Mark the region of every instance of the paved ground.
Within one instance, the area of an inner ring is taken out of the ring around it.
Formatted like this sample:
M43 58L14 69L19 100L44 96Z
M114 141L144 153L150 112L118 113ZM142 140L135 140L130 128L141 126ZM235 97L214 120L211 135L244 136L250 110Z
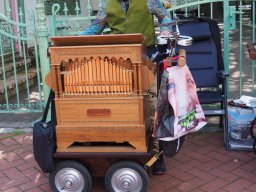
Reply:
M168 173L161 176L150 176L150 183L149 192L174 192L183 191L206 192L215 191L222 192L226 191L233 192L239 191L244 192L256 192L256 155L251 152L243 152L225 151L223 144L223 136L222 132L215 132L213 133L199 133L195 135L189 135L182 149L174 158L166 159L166 163L168 168ZM0 191L5 192L51 192L48 182L48 175L41 172L34 159L32 148L32 134L21 134L16 132L16 135L12 134L0 134ZM104 178L93 178L93 192L104 192Z

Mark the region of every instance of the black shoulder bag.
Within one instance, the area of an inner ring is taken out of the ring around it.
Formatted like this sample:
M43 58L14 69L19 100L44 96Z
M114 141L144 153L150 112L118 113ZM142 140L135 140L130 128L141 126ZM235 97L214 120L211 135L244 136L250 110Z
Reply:
M49 96L46 107L44 111L43 117L41 121L36 122L33 127L33 146L34 156L36 161L43 172L46 173L52 172L54 169L54 165L53 154L56 149L56 139L55 128L56 124L55 109L55 104L54 99L55 95L53 91L51 89ZM51 121L47 122L46 121L48 113L50 106L51 103Z

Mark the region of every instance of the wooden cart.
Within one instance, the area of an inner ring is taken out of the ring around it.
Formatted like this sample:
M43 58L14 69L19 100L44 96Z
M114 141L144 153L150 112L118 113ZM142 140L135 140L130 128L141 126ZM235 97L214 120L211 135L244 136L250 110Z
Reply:
M54 156L56 163L55 171L50 174L50 181L53 191L91 191L91 176L105 176L107 191L145 191L148 184L148 177L143 165L151 158L150 139L150 115L147 109L146 97L149 86L153 83L155 76L155 66L146 56L143 44L145 38L140 34L129 34L125 35L83 36L52 37L53 46L49 48L51 66L50 71L45 80L47 85L55 91L55 99L57 123L56 129L57 141L57 150Z

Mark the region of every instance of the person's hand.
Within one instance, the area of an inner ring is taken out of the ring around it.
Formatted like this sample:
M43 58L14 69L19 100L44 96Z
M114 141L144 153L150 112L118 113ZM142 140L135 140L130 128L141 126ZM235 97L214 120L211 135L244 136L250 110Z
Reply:
M169 36L170 35L170 31L166 30L163 31L159 33L161 34L159 35L164 36Z

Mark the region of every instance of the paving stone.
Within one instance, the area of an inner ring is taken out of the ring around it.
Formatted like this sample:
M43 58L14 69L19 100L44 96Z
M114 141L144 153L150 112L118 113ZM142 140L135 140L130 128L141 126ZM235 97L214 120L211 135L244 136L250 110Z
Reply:
M11 180L0 185L0 190L2 191L12 188L16 187L29 181L28 180L28 179L24 177L14 180Z
M212 180L209 182L201 186L200 189L202 189L208 192L212 192L222 188L224 186L229 182L224 181L223 179L215 178L217 179Z
M173 168L168 170L168 174L172 176L172 177L176 177L178 179L182 181L186 181L190 180L194 178L193 175L187 173L180 170L176 168Z
M252 191L247 189L243 189L239 192L252 192ZM254 189L254 191L255 191L255 190Z
M188 171L188 173L189 173L195 177L200 179L206 182L208 182L215 179L216 178L215 176L210 174L207 172L201 170L197 168L194 168Z
M183 171L188 171L194 168L194 167L198 167L201 163L200 161L196 160L195 160L191 159L193 160L183 163L181 166L177 167L177 168Z
M16 154L15 150L17 150L21 148L22 146L21 145L17 143L16 145L8 146L10 147L5 147L4 151L7 152L15 152Z
M239 178L239 177L231 173L224 171L221 169L216 168L211 170L207 173L209 173L218 177L221 178L221 179L226 181L230 183L234 181Z
M235 159L246 162L253 160L255 160L255 157L251 156L248 152L239 151L241 152L232 152L227 154ZM251 153L253 153L252 151Z
M219 153L215 151L211 151L213 152L209 152L208 155L210 158L213 158L222 162L225 163L225 162L229 162L233 160L233 158L227 155Z
M192 158L186 155L186 152L185 154L183 150L182 149L182 153L178 153L174 158L176 160L180 162L184 162L182 163L186 162L191 161Z
M21 171L23 171L27 169L31 168L31 164L29 164L29 163L25 161L24 164L18 165L16 166L18 170L19 169Z
M217 167L223 164L221 163L223 162L213 159L211 160L200 165L201 166L197 167L203 171L208 171Z
M51 190L51 189L49 185L50 184L42 184L44 185L40 185L40 189L46 192L52 191Z
M6 163L1 165L0 166L0 170L3 171L7 169L11 168L15 166L17 166L21 164L24 164L25 161L22 159L21 159L14 161L10 162L6 161Z
M187 144L189 145L185 145L180 149L182 150L184 154L186 154L196 151L202 147L200 145L196 145L196 144L191 145ZM184 144L186 142L185 140Z
M197 188L198 189L194 189L188 192L206 192L202 190Z
M44 192L39 188L38 187L25 191L28 192Z
M14 167L12 167L12 168L4 170L3 173L8 177L13 180L15 180L19 178L23 177L23 173L19 171L19 170Z
M10 177L9 179L7 176L4 176L0 177L0 185L1 185L10 181Z
M201 162L205 162L203 163L208 162L212 159L206 155L198 153L199 152L190 152L192 153L188 153L188 157L189 156L192 158Z
M216 149L217 148L219 147L217 146L212 144L208 144L206 145L201 148L197 150L197 152L202 154L206 154Z
M238 180L224 187L224 189L230 192L234 192L243 190L244 189L245 189L252 184L251 182L245 179L238 179Z
M14 152L7 152L3 154L3 158L9 162L18 161L16 160L22 159Z
M157 191L167 191L178 185L182 183L183 182L175 178L171 178L169 179L164 181L157 184L151 187Z
M12 138L6 138L1 140L1 144L6 145L4 146L9 147L13 145L16 145L18 143Z
M233 170L231 173L238 176L243 178L249 181L255 182L256 180L256 176L253 172L252 174L251 172L241 168L236 168L238 169Z
M192 191L192 190L196 191L200 185L204 184L204 181L200 179L196 178L194 178L189 181L182 182L181 184L176 187L177 190L184 191Z
M23 191L27 191L32 189L37 185L32 181L30 181L26 183L20 185L19 188L23 190Z
M2 192L24 192L22 190L17 187L15 187L13 188L7 189Z
M255 191L256 187L256 182L253 182L255 183L247 187L247 189L251 191Z
M167 169L171 169L171 168L179 166L181 163L181 162L174 158L166 158L165 162Z
M227 192L227 191L223 189L219 189L214 192Z
M234 160L229 162L223 163L223 164L219 166L219 168L224 170L225 171L229 171L229 172L239 167L244 164L244 162L236 161L234 158Z

